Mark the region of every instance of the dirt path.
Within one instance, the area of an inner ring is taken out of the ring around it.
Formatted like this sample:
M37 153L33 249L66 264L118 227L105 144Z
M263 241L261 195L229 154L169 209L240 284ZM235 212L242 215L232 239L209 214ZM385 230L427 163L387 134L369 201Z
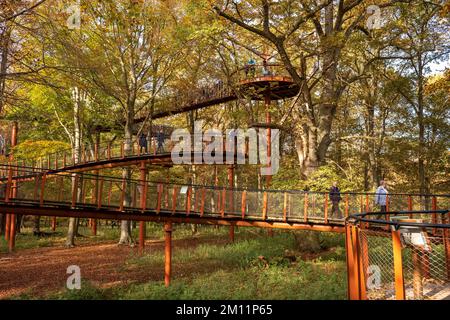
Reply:
M107 287L118 284L125 284L136 281L143 282L151 280L163 280L163 270L150 270L146 268L133 268L123 273L123 269L126 261L137 254L137 249L124 246L117 246L114 242L94 245L84 245L70 249L57 247L30 249L11 254L0 254L0 299L6 298L25 293L37 296L42 296L49 292L53 292L65 288L67 276L66 271L69 265L78 265L81 270L82 278L102 287ZM147 250L163 250L162 241L146 242Z
M81 245L70 249L62 247L51 247L22 250L11 254L0 254L0 299L4 299L15 295L26 294L37 297L42 297L49 293L64 289L68 275L66 271L68 266L75 265L80 266L82 279L88 281L97 286L105 288L117 285L124 285L135 282L143 283L149 281L162 281L164 277L163 260L161 266L153 267L145 265L136 267L126 264L127 260L138 255L138 247L132 248L126 246L119 246L114 242ZM219 239L189 238L191 239L175 240L173 244L175 249L195 247L203 243L226 244L227 240ZM145 252L164 252L164 241L158 240L147 240ZM186 270L182 269L174 271L174 276L182 276Z

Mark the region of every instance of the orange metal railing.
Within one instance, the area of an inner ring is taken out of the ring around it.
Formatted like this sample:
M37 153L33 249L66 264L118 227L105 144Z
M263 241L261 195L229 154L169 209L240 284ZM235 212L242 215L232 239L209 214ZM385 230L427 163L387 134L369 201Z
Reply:
M342 224L349 213L361 211L361 199L373 198L373 194L351 193L341 193L343 199L339 204L338 212L333 212L328 193L310 192L295 190L282 191L278 190L266 190L236 189L209 186L172 184L157 182L150 182L144 183L138 180L130 180L85 174L63 173L54 174L40 173L35 173L27 179L13 180L11 167L9 179L0 181L0 201L27 203L43 205L56 203L61 205L82 206L94 206L99 209L118 210L133 210L175 213L190 215L204 216L239 217L243 219L255 219L275 221L332 224ZM435 204L436 208L443 208L448 209L450 196L446 195L434 195L429 197L429 202ZM398 199L401 206L404 195L390 195L390 202L395 204ZM30 173L29 169L15 168L17 176L25 175ZM10 196L13 184L17 186L14 199ZM366 209L374 209L372 201L368 201ZM431 215L431 220L439 217ZM407 196L414 199L420 196ZM408 210L407 203L404 209ZM387 216L390 212L382 215Z

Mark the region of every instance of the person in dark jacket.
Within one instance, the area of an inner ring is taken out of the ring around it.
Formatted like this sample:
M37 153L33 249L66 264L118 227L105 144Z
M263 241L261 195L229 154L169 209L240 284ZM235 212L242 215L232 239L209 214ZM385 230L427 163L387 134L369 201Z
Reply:
M145 153L148 153L148 144L146 136L144 133L141 133L139 137L140 154L144 149Z
M332 203L332 215L340 219L342 218L342 216L339 209L339 202L340 202L342 198L341 199L340 191L337 185L337 182L335 181L330 189L329 196L330 200Z
M157 134L157 141L158 145L157 149L157 153L162 153L164 150L164 146L165 136L163 130L159 130Z

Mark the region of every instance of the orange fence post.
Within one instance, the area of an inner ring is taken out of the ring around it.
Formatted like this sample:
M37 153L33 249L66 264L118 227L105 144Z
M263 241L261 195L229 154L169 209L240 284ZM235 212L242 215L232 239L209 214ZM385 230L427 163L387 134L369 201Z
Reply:
M224 217L225 215L226 196L226 190L224 187L222 191L221 202L221 216Z
M352 238L353 256L354 270L353 268L355 282L354 284L358 299L359 300L364 299L363 295L362 288L364 284L361 283L363 278L361 277L362 271L361 272L362 267L360 261L360 257L359 234L359 228L355 226L353 226L351 232Z
M395 292L397 300L405 300L406 296L405 295L405 291L403 271L402 252L402 246L400 236L400 231L391 231L393 246L394 274L395 272Z
M268 200L267 193L268 192L264 191L263 196L263 206L262 219L265 220L267 219L267 208L268 202L267 204Z
M191 199L192 193L192 189L189 185L187 192L186 207L186 211L188 217L191 211Z
M304 196L304 222L307 222L308 220L308 193L305 193Z
M11 228L10 226L9 244L9 252L11 252L14 250L15 246L15 242L16 226L16 216L15 214L11 214L10 217L10 222Z
M94 145L94 156L96 163L99 159L99 146L96 142Z
M171 271L172 249L172 222L168 221L169 222L166 222L164 226L165 236L165 285L167 288L170 284L171 276Z
M172 204L172 213L175 213L176 209L177 205L176 207L177 191L177 187L175 186L173 187Z
M243 219L245 219L246 211L246 202L247 192L245 189L242 194L241 209L242 220Z
M286 191L284 194L283 212L283 221L286 222L287 220L287 203L288 197Z
M363 228L358 228L358 248L359 262L358 260L359 266L360 288L361 300L367 300L366 287L366 280L367 268L369 265L369 261L368 242L366 237L362 235Z
M412 196L410 195L408 195L408 211L413 211L413 207ZM409 216L410 219L414 218L413 217L412 213L410 213Z
M347 273L348 291L347 289L348 295L348 300L360 300L359 293L359 289L358 276L355 277L355 269L357 269L356 261L354 261L354 252L356 249L352 240L352 231L353 227L349 225L345 225L345 237L346 253Z
M328 194L325 194L324 205L324 219L326 224L328 224Z
M58 218L54 217L53 216L52 221L51 227L52 231L56 231L57 223L57 219Z

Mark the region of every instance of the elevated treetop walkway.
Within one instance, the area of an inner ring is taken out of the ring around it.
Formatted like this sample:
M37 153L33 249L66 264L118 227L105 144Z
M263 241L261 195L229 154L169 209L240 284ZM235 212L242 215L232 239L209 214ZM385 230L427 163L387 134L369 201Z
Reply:
M150 119L159 119L191 111L205 108L240 99L261 100L269 99L269 101L285 99L293 97L298 94L300 88L285 70L283 65L267 63L268 64L257 64L241 68L230 75L229 79L207 79L209 84L194 89L176 93L171 96L165 97L156 103L154 110L151 114L144 111L136 116L135 123L140 123ZM97 126L97 130L102 131L111 131L110 127ZM120 127L119 123L116 127Z
M351 216L355 212L373 212L373 193L342 193L337 217L332 210L328 193L310 192L295 190L257 190L191 185L183 185L147 181L147 164L172 165L170 140L162 149L143 154L137 144L133 144L132 150L125 152L123 143L111 143L104 145L96 145L93 150L84 148L80 159L75 160L70 151L55 153L36 160L10 160L0 165L0 212L8 214L13 222L15 214L61 217L82 217L94 219L109 219L164 222L166 238L165 282L169 285L171 269L171 241L172 223L187 223L289 229L296 229L346 233L346 241L349 287L349 299L369 298L367 283L372 260L379 256L379 247L374 245L372 255L370 239L392 239L393 265L387 266L394 274L394 280L386 281L388 286L395 283L395 298L406 298L405 280L401 258L400 234L398 229L390 230L391 225L402 227L389 221L400 215L406 215L405 219L419 218L424 237L431 239L429 246L437 254L431 258L428 247L418 248L413 246L414 282L427 278L440 281L440 286L446 286L450 278L449 211L449 195L388 194L386 212ZM242 97L254 100L264 100L267 107L271 101L295 96L300 89L289 77L273 71L279 66L266 64L260 66L252 65L241 70L246 76L238 76L236 88L226 87L221 81L195 92L174 98L173 102L166 101L163 107L150 116L154 119L218 104ZM132 165L140 165L141 180L107 177L99 175L90 175L83 172ZM15 224L7 222L6 236L10 236L10 248L14 248ZM427 256L437 262L434 273L427 269ZM143 249L144 224L140 223L140 243ZM420 291L416 284L413 289L415 298ZM440 275L442 270L447 270L445 280ZM267 108L267 125L270 125L270 114ZM135 121L144 121L149 117L144 115ZM392 295L390 287L386 287L387 296ZM431 297L431 289L427 288L427 295ZM230 235L235 231L230 227ZM388 252L383 257L390 257Z

